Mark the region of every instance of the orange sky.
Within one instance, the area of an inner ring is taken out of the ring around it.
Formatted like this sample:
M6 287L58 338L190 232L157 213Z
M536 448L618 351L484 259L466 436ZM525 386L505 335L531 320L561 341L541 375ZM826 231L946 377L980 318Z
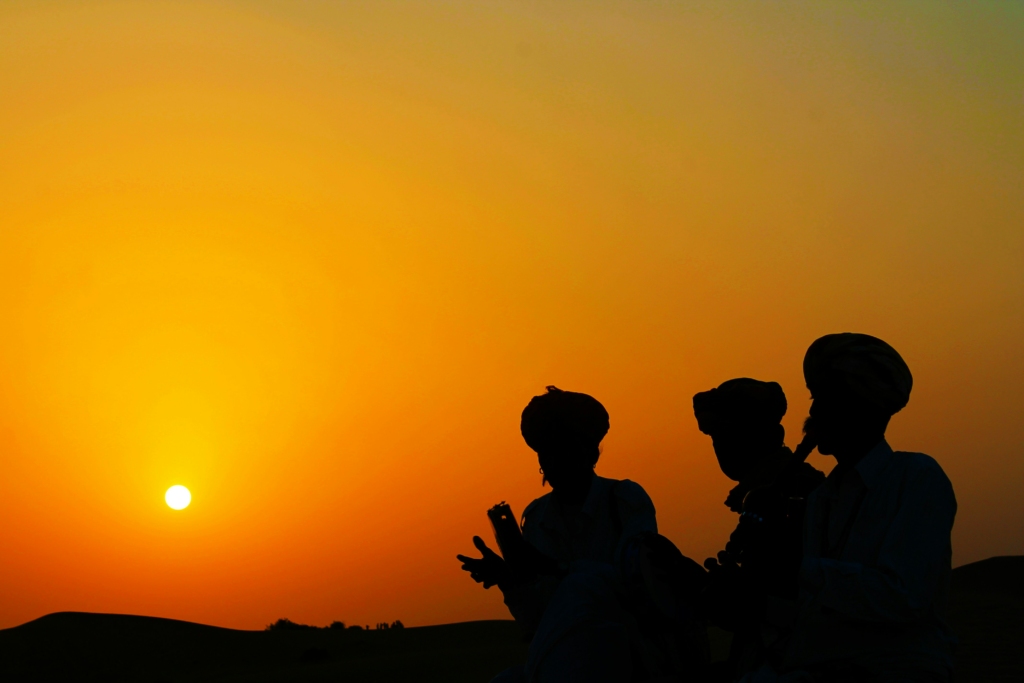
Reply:
M662 531L698 560L720 549L735 519L721 504L729 488L691 414L691 395L737 375L779 380L791 399L786 423L792 444L809 402L799 369L805 347L820 334L849 330L878 334L902 352L916 375L912 403L892 422L892 445L935 455L952 479L961 505L953 538L956 564L1024 550L1024 11L1020 4L854 3L849 4L282 2L6 2L0 5L0 628L60 610L128 611L256 629L273 620L432 623L504 616L499 594L473 585L453 558L487 529L485 508L505 498L518 512L542 490L535 458L518 436L518 413L547 383L593 394L607 406L613 423L597 472L639 481L656 501ZM172 483L192 489L192 507L174 513L162 501Z

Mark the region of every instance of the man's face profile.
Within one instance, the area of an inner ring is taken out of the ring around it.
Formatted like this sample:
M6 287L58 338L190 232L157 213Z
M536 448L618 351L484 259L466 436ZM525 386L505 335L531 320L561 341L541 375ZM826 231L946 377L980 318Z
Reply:
M573 449L551 447L538 451L538 460L545 479L555 489L580 482L590 476L593 471L593 465L583 453Z
M844 409L844 405L849 402L844 400L841 393L832 388L822 387L815 390L812 394L812 404L809 411L810 417L806 426L807 431L812 431L817 438L818 450L822 455L834 455L837 448L841 449L843 444L849 440L851 430L849 423L849 411Z
M740 481L750 474L756 447L748 432L734 428L722 428L711 434L714 451L722 472L733 481Z
M816 437L819 452L824 455L834 455L851 450L863 450L883 438L890 417L843 386L826 385L812 389L812 403L806 429Z

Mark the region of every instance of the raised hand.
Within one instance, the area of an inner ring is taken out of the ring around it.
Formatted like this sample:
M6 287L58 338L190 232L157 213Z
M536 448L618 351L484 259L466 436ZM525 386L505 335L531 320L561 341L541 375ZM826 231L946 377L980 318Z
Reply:
M483 583L485 590L494 585L501 585L507 582L510 575L506 562L502 557L489 548L479 536L473 536L473 544L482 554L482 558L473 558L462 555L457 555L457 559L462 563L462 569L470 573L471 578L478 583Z

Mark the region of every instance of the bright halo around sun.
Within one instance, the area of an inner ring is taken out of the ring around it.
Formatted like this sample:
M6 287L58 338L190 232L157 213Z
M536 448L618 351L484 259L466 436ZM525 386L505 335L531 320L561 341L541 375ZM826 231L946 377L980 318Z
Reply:
M191 493L187 488L181 485L174 485L167 490L165 494L165 500L168 506L175 510L181 510L187 507L191 501Z

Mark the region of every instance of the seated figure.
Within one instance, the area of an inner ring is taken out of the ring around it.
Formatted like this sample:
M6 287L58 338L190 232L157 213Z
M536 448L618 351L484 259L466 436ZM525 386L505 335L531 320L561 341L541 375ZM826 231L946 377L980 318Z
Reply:
M820 454L834 456L838 462L824 484L808 498L803 557L799 578L799 604L796 628L785 659L789 680L804 675L820 682L945 682L950 680L952 636L943 621L951 570L951 532L956 510L955 492L939 464L926 454L892 451L884 436L891 417L908 403L913 378L901 355L883 341L867 335L847 333L824 336L810 346L804 360L804 375L813 400L807 431L815 436Z
M780 423L788 408L785 395L779 383L742 378L726 381L717 388L694 395L693 404L700 431L712 437L713 448L724 475L739 483L731 491L725 504L740 517L724 551L704 564L710 572L703 603L710 622L734 633L727 670L720 674L727 679L754 670L769 662L780 663L795 608L805 502L809 494L824 481L825 475L803 461L810 449L805 442L797 455L784 445L785 430Z
M602 478L594 471L600 456L600 444L609 429L609 416L603 406L591 396L550 387L545 394L533 398L522 413L521 432L526 442L537 454L544 484L550 484L553 491L534 500L522 514L522 537L528 547L526 567L511 565L476 536L473 542L484 556L479 559L458 555L464 569L486 588L497 584L513 617L531 639L530 661L520 680L630 681L632 668L628 632L630 625L621 601L620 565L629 539L658 532L654 506L644 489L633 481ZM515 680L511 672L505 674L507 680Z

